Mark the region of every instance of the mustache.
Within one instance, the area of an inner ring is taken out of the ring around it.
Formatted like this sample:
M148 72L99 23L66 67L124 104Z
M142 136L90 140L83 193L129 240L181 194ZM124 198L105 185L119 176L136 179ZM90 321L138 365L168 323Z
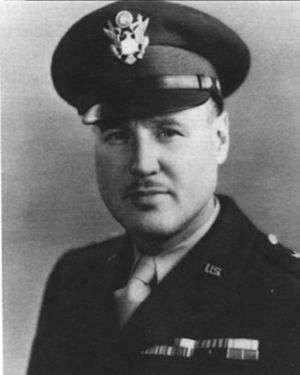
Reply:
M164 184L160 182L151 180L152 179L149 179L145 180L139 180L135 181L126 187L124 195L124 198L126 198L132 194L133 194L140 191L145 191L149 190L154 191L168 193L170 192L168 187Z

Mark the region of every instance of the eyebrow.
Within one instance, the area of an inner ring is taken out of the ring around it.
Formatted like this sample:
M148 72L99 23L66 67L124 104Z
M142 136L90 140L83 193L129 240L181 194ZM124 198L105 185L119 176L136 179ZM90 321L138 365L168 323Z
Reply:
M167 117L165 118L155 118L151 120L152 123L157 126L164 126L162 125L171 126L182 126L182 124L172 117Z

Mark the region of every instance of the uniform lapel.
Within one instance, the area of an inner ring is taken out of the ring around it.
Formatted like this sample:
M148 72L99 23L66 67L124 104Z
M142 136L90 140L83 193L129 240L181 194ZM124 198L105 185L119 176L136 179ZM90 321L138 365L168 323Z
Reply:
M159 343L171 343L175 337L184 337L190 332L196 335L201 335L205 326L219 317L237 308L240 300L237 287L242 275L250 249L253 243L257 230L230 199L224 197L219 197L222 206L220 214L212 228L175 268L171 271L149 297L142 303L120 334L121 345L130 345L133 350L146 346Z
M106 288L109 293L123 286L127 282L131 267L134 259L133 248L130 241L128 236L125 236L120 239L120 241L114 252L111 256L107 258L106 264L105 275Z
M92 286L88 289L92 292L90 299L95 302L90 303L96 305L94 315L93 324L93 334L101 340L99 341L114 341L117 334L118 336L118 320L116 307L113 295L114 290L119 288L126 283L133 259L133 252L126 235L113 242L108 252L105 263L101 260L96 266L92 273L89 275L90 279L89 284ZM90 318L91 308L86 312Z

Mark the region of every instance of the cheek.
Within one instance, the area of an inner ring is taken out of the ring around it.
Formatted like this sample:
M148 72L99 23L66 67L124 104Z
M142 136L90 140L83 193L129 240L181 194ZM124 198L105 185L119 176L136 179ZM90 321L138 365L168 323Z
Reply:
M120 168L118 166L116 163L113 158L105 153L100 153L96 151L96 167L97 179L99 187L102 193L105 193L106 191L110 191L118 174L116 170Z
M96 156L96 170L98 187L101 194L105 202L110 205L117 205L121 196L125 186L128 184L128 169L126 155L122 150L116 150L116 152L108 152L102 149L100 151L96 149L95 158Z
M216 157L213 144L210 138L204 138L199 141L190 143L188 148L182 149L174 154L170 168L170 173L172 173L172 177L177 189L177 193L183 198L196 199L198 194L203 191L209 191L214 188L216 183L217 167Z
M205 170L209 170L215 165L217 164L215 150L213 141L210 137L201 137L201 138L189 143L188 147L185 147L175 153L174 156L177 162L173 164L181 165L182 172L189 176L197 176L197 170L199 174L200 173Z

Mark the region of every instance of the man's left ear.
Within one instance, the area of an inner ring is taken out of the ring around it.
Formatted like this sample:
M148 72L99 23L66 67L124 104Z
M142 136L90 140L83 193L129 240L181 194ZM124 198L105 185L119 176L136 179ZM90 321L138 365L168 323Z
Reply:
M219 164L223 164L226 160L228 155L230 139L229 138L229 124L228 113L225 111L217 117L214 122L214 127L216 139L216 159L218 163Z

